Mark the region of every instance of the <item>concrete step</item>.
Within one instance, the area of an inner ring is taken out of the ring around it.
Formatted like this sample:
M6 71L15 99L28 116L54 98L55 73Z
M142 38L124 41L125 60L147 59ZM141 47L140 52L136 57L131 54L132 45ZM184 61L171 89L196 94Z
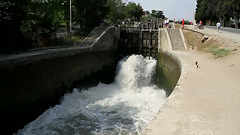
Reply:
M182 37L181 36L180 30L178 29L167 29L168 31L172 46L172 49L175 50L185 50L185 49Z

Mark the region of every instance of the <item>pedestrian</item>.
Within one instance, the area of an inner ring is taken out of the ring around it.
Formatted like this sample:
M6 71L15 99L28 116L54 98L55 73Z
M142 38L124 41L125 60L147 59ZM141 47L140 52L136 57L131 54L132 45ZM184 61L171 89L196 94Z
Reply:
M198 28L199 26L199 29L204 29L203 24L201 19L199 22Z
M217 25L216 23L217 31L218 33L221 26L221 23L218 21Z
M167 29L169 24L169 19L166 17L164 21L164 24Z
M167 24L167 29L169 26L169 18L168 17L166 22Z
M184 23L185 25L184 19L182 19L182 27L184 27Z
M104 23L104 22L103 18L100 18L100 25L103 25Z

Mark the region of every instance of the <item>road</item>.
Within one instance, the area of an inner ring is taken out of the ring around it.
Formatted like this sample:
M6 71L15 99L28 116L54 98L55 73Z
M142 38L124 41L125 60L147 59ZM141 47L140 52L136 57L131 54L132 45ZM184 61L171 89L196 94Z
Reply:
M229 28L225 27L221 27L220 30L223 31L230 32L238 34L240 34L240 29ZM217 29L216 28L215 26L205 26L204 27L213 29Z
M233 40L235 42L236 42L240 43L240 29L225 28L221 28L219 32L217 32L216 27L212 26L203 26L206 28L202 29L195 29L193 26L189 25L188 26L184 26L187 28L192 30L197 31L206 35L214 35L221 36L221 37Z

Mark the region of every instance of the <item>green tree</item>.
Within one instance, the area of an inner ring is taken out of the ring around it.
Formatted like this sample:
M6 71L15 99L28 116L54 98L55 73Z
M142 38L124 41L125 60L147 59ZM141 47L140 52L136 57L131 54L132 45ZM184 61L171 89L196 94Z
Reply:
M23 34L20 29L21 22L26 18L26 7L30 1L28 0L14 1L16 0L10 0L6 1L0 1L0 13L1 17L0 22L0 28L2 32L0 50L2 52L9 52L24 49L28 47L28 45Z
M68 13L67 12L65 9L66 8L63 2L64 1L51 1L47 2L43 2L45 3L37 2L32 2L28 5L27 10L27 17L22 23L22 30L25 32L31 32L44 33L47 31L51 32L55 32L56 30L59 26L67 21L68 21L68 17L64 16Z
M196 18L197 21L202 20L211 20L214 22L221 21L222 25L226 24L225 23L225 21L230 21L230 20L232 17L235 21L235 27L238 28L238 26L240 15L240 1L238 0L197 0Z
M227 9L228 9L228 15L232 17L235 21L235 28L238 28L238 25L240 17L240 1L238 0L226 0L224 4L225 4Z
M100 23L101 18L104 18L106 16L109 9L107 6L107 0L73 0L73 4L76 9L78 17L75 18L79 21L79 22L82 28L83 26L87 27L94 27L99 25Z
M107 3L108 8L109 6L109 10L107 15L106 17L108 18L106 18L110 23L117 24L121 21L123 21L126 17L126 15L124 11L125 9L125 3L122 2L122 0L108 0Z
M207 3L208 4L205 0L197 0L197 6L196 13L195 17L197 21L204 20L206 20L207 17L206 16Z
M152 11L151 15L157 18L161 18L164 19L166 17L163 15L163 11L156 10L152 10Z
M137 4L133 2L129 2L126 6L125 11L127 15L126 16L126 17L136 21L140 21L140 19L144 13L143 10L142 6L139 4Z
M231 18L228 16L229 10L226 5L225 2L227 0L219 0L216 7L216 15L218 19L217 21L220 21L224 27L225 23L226 18L228 20Z

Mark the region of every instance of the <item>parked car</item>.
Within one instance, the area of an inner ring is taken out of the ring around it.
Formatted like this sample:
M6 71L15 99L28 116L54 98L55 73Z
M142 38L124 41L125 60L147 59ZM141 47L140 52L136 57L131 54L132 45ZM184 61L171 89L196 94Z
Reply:
M65 37L65 36L67 33L67 29L65 28L59 28L56 33L57 38L61 38Z

